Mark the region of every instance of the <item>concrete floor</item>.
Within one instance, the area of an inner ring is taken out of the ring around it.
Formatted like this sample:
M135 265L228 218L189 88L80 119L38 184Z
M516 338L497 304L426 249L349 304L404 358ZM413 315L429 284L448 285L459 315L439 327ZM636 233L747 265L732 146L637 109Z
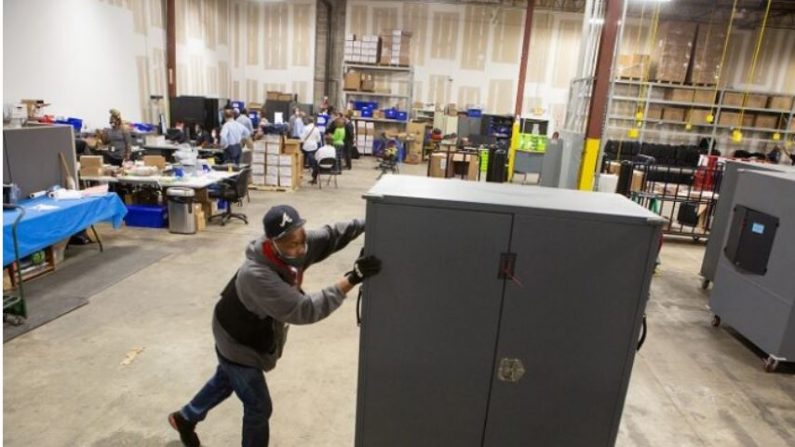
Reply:
M306 188L294 193L254 192L244 210L251 218L251 225L234 222L223 228L215 224L197 236L177 236L161 230L123 229L102 231L107 244L156 244L172 249L169 255L91 298L91 303L4 345L4 441L7 446L179 446L177 435L166 423L166 415L186 402L210 376L216 364L210 327L211 313L218 294L241 262L245 244L261 232L260 218L268 207L281 202L295 205L313 226L340 219L363 217L365 204L360 195L373 184L377 174L370 159L356 162L355 170L340 177L340 188ZM765 374L758 355L725 330L711 328L706 294L699 289L698 269L704 246L686 242L667 241L662 251L662 266L653 281L651 302L648 307L649 337L635 363L618 442L619 446L795 446L795 377L791 373ZM357 367L358 331L355 322L355 300L349 298L339 310L320 324L292 328L284 357L267 379L275 407L272 423L272 446L353 446ZM205 445L219 447L239 444L242 405L233 397L217 407L197 429ZM331 283L349 268L362 244L360 239L345 250L309 271L304 286L310 291ZM127 354L138 347L143 349L128 366L120 365ZM403 166L403 172L424 175L424 166Z

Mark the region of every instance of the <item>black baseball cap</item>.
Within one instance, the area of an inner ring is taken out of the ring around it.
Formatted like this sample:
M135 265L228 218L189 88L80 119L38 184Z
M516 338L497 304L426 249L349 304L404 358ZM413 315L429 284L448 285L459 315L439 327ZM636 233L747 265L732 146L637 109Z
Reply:
M278 205L271 208L265 215L263 219L264 230L267 238L273 240L278 239L295 230L303 226L306 221L302 219L296 209L288 205Z

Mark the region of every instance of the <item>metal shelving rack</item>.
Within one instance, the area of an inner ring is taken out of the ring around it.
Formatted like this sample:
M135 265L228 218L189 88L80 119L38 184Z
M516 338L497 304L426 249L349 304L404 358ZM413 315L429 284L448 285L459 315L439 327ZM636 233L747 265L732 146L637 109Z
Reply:
M398 82L407 84L407 94L375 92L354 91L342 90L345 106L355 97L362 98L377 98L398 99L398 109L410 112L412 106L413 84L413 67L362 64L352 63L343 63L342 71L344 76L349 70L355 70L363 72L378 72L390 74L390 83ZM405 121L377 118L356 118L367 121L392 123L406 125ZM395 104L389 104L390 107Z
M745 133L764 134L764 137L744 135L742 141L757 144L773 143L782 144L794 137L793 120L795 116L795 96L777 93L751 92L765 95L786 96L793 98L793 104L789 110L748 107L724 104L724 98L727 93L746 93L742 91L733 89L717 89L717 100L715 104L709 104L661 99L657 92L675 88L697 91L715 91L714 87L693 86L662 83L615 79L612 83L612 93L617 85L635 86L639 89L645 89L645 95L634 97L611 94L608 103L608 113L605 131L625 131L631 128L618 123L622 122L640 122L638 142L658 140L658 134L664 134L678 136L705 137L715 141L729 139L731 130L739 129ZM693 129L685 130L686 121L677 121L653 118L648 118L650 105L671 106L692 110L711 110L714 117L713 123L690 123ZM738 112L742 110L752 113L775 114L785 117L779 129L761 128L753 126L731 126L720 123L721 112ZM644 119L637 121L634 117L616 113L614 105L619 102L643 103ZM680 130L652 126L680 126ZM774 133L780 133L780 140L771 139ZM608 138L604 138L605 144Z

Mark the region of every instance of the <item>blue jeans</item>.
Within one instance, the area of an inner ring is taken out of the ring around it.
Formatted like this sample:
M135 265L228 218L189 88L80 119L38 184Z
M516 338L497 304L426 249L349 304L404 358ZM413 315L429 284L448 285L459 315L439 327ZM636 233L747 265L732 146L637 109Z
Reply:
M269 441L269 421L272 411L272 404L263 371L257 368L249 367L233 363L218 354L219 364L214 375L187 405L180 410L183 417L189 421L195 423L204 420L208 412L227 398L234 392L243 403L244 410L242 432L242 447L258 447L267 446Z

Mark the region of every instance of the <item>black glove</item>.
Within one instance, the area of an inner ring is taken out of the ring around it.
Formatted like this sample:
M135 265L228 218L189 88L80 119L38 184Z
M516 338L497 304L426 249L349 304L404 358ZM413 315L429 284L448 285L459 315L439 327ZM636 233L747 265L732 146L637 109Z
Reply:
M354 264L353 269L345 275L351 285L355 285L360 284L363 280L373 276L379 273L381 269L381 260L371 255L367 256L363 256L357 259Z

